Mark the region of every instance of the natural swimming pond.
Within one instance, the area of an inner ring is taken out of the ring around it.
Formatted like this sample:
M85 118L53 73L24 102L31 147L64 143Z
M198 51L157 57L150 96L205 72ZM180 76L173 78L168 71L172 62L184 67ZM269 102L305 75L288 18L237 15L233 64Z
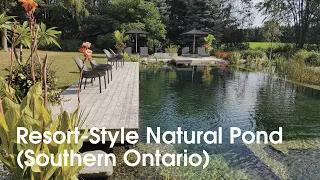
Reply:
M150 68L142 69L140 73L140 134L142 141L145 141L146 127L161 127L161 131L176 131L178 126L187 131L214 131L219 127L223 127L223 145L209 145L205 144L195 145L173 145L175 152L181 153L184 149L188 149L188 153L197 152L201 153L204 148L210 155L222 157L230 168L234 170L241 170L248 178L261 179L314 179L320 176L320 165L319 161L320 155L320 107L320 91L294 85L261 72L246 72L224 67L208 69L204 67L195 67L194 69L190 68L167 70L156 68ZM257 145L246 145L239 141L231 146L229 142L229 127L238 127L245 131L264 131L271 132L283 127L283 139L286 143L281 146ZM224 178L229 174L228 170L221 168L209 169L205 173L218 173L218 177ZM182 172L184 178L202 177L203 170L199 170L186 177ZM212 177L206 175L203 179Z

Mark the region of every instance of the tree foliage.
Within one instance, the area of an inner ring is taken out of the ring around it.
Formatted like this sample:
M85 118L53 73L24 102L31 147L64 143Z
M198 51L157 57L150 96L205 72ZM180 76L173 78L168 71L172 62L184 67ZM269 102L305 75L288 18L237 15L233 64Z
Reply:
M305 44L311 27L317 25L320 17L320 1L316 0L265 0L257 5L262 13L270 17L279 17L282 23L286 23L290 24L293 23L295 28L295 42L299 48L303 48L304 44Z

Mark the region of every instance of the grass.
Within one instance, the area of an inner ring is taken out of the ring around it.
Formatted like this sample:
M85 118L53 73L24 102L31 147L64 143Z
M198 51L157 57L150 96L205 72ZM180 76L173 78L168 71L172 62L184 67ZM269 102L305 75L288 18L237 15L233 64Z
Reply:
M51 70L55 71L58 78L58 87L62 89L63 90L69 87L78 81L79 75L79 71L75 63L72 58L73 56L81 58L84 56L81 53L77 52L60 52L48 51L48 55L49 61L48 65ZM8 52L0 51L0 77L4 77L9 74L8 73L8 72L4 70L4 69L9 67L10 59L10 53ZM106 57L102 54L95 54L94 53L93 58L99 62L104 62L103 58ZM23 59L26 60L30 54L29 50L25 49L23 53ZM39 53L42 58L45 57L46 51L39 51Z
M286 80L289 82L297 85L306 87L311 88L316 90L320 90L320 86L318 85L313 85L305 83L303 83L291 80Z
M259 49L257 48L263 49L267 49L271 47L271 43L269 42L249 42L249 45L250 49ZM273 43L273 47L276 47L281 45L285 45L287 43Z

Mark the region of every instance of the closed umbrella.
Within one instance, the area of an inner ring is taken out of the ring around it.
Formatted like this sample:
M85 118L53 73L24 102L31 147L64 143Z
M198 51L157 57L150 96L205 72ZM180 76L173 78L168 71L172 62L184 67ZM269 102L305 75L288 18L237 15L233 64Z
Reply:
M188 32L186 32L180 35L193 35L194 36L193 43L193 54L195 54L195 39L196 35L206 35L210 33L202 31L195 29L192 30Z
M138 34L147 34L149 33L145 31L140 29L132 29L128 31L127 30L126 34L135 34L136 40L136 54L138 51Z

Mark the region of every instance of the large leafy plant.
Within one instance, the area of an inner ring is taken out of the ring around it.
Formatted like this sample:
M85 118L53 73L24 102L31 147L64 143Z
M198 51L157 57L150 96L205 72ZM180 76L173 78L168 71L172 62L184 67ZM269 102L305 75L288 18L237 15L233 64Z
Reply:
M61 131L65 133L69 131L74 131L76 126L81 127L83 123L80 112L80 91L78 91L78 96L79 100L78 107L74 112L70 114L61 110L60 115L54 117L51 113L48 102L48 90L50 82L47 75L47 69L48 55L41 59L37 50L42 37L47 43L56 36L51 34L54 29L48 29L43 25L37 25L35 20L34 13L38 4L32 0L17 0L21 2L29 18L29 27L24 23L23 32L27 34L30 32L28 38L19 36L19 30L17 24L12 27L11 52L11 56L8 83L0 83L0 141L0 160L12 173L15 179L38 179L42 180L55 179L77 179L77 173L81 170L82 166L77 165L73 166L63 165L59 167L55 167L51 165L44 166L34 165L30 167L25 166L23 169L18 166L17 161L19 152L32 149L35 153L34 157L40 154L53 155L55 159L64 152L70 153L72 150L77 153L82 146L83 142L82 135L79 139L77 145L74 137L71 136L71 143L67 142L58 145L54 143L46 144L42 141L38 144L33 144L27 140L28 144L17 144L17 127L25 127L29 132L36 131L42 134L46 131L52 132ZM25 75L31 76L30 84L32 85L29 89L27 95L20 101L16 96L15 90L9 86L13 84L14 56L15 42L22 43L22 39L30 41L30 55L25 64L24 64L28 70ZM83 135L88 136L87 127ZM37 68L36 59L40 68ZM38 79L36 74L39 74L40 78ZM28 159L22 159L23 162ZM3 101L1 96L4 96ZM42 157L41 161L45 160Z
M214 43L212 42L216 40L216 38L211 34L208 35L208 36L204 38L204 40L206 44L203 45L207 51L208 52L210 53L213 49L212 44Z
M7 16L6 13L2 13L1 15L0 13L0 29L2 36L2 43L3 47L2 48L6 51L8 51L7 42L7 38L6 33L8 29L11 29L12 23L8 20L11 20L16 17L14 16Z
M71 144L64 143L59 145L54 143L48 144L41 143L36 145L28 141L28 144L17 144L17 127L23 127L27 128L29 132L36 131L42 133L45 131L50 131L52 135L56 131L68 132L66 131L74 131L76 126L80 126L82 123L78 118L78 110L70 114L64 111L60 113L60 115L53 117L50 110L46 109L44 105L43 92L40 83L37 83L31 87L27 95L20 104L13 99L10 98L10 96L0 99L0 138L1 142L0 147L0 161L13 173L14 179L42 179L40 180L49 179L76 179L77 172L79 172L83 167L78 165L72 166L67 166L55 167L49 164L48 166L42 167L36 165L22 169L17 164L17 155L20 151L33 150L35 153L34 157L40 154L46 154L49 158L51 154L55 154L55 159L58 158L58 154L63 154L65 149L70 153L72 149L75 153L79 152L84 140L80 136L78 140L79 144L75 144L75 137L71 135ZM10 94L11 89L6 85L6 93ZM83 135L88 135L88 131L87 128ZM21 161L23 162L27 160L25 157Z
M128 40L129 37L126 35L124 31L121 32L117 30L117 31L114 32L114 37L116 41L116 43L115 47L116 47L118 51L122 51L126 46L127 45L123 42L127 40Z

